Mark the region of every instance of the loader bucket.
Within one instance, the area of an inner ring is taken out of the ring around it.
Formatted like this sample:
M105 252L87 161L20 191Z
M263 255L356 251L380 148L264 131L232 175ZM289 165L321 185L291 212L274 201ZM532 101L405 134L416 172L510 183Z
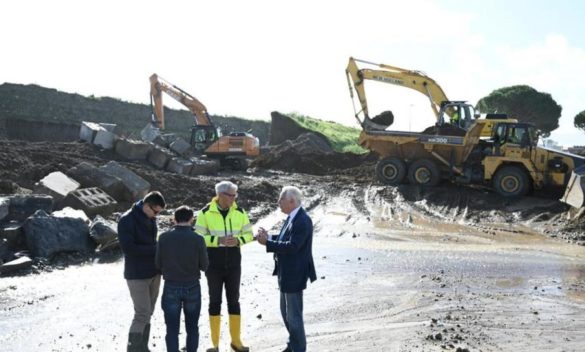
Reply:
M581 166L583 167L578 168L573 171L566 189L561 201L570 205L576 208L582 208L585 204L585 166Z

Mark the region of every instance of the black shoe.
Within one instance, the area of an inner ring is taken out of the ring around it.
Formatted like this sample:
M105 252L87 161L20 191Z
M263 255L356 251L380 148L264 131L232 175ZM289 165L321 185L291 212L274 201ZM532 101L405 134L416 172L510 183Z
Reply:
M143 338L142 334L138 333L129 333L129 336L127 346L127 352L142 352L143 350L143 346L142 344Z
M219 349L215 347L211 348L209 348L205 351L208 352L219 352Z
M245 346L243 346L239 348L233 344L231 343L230 342L230 347L231 347L233 351L238 352L249 352L249 347Z
M292 349L291 348L287 346L282 352L292 352Z

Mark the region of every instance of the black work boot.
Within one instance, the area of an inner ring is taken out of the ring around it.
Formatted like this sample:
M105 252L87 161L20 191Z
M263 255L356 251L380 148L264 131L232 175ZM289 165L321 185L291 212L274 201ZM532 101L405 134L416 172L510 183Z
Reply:
M150 352L149 348L148 350L148 346L150 331L151 325L149 324L147 324L144 329L143 331L142 338L142 348L141 352Z
M127 352L143 352L142 344L143 338L141 333L131 333L133 332L129 333L129 334L127 346Z

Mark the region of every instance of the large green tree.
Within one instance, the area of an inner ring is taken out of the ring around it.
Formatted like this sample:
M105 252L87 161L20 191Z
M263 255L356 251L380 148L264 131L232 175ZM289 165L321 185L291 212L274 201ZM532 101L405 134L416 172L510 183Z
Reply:
M585 110L581 112L574 117L574 126L579 129L585 132Z
M530 86L524 85L516 85L495 90L485 97L479 100L476 107L481 113L506 113L510 118L514 118L522 122L530 122L540 129L545 137L549 136L551 132L559 126L558 122L561 115L562 107L547 93L539 92Z

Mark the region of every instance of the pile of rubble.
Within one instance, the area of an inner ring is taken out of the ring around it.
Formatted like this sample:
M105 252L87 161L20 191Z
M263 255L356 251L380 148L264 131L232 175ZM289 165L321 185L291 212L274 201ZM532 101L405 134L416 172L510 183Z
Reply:
M119 203L130 203L145 196L152 188L149 182L117 161L112 160L97 166L88 162L82 162L64 171L51 171L36 183L32 189L25 189L12 182L4 181L0 185L0 274L32 266L34 258L49 258L57 253L66 252L92 253L97 249L101 250L117 245L116 224L106 219L119 209ZM157 169L184 175L198 175L218 172L218 162L189 157L190 145L178 137L169 143L170 135L158 139L156 143L125 139L115 133L116 125L83 122L80 131L80 139L106 150L112 151L123 160L145 162Z

